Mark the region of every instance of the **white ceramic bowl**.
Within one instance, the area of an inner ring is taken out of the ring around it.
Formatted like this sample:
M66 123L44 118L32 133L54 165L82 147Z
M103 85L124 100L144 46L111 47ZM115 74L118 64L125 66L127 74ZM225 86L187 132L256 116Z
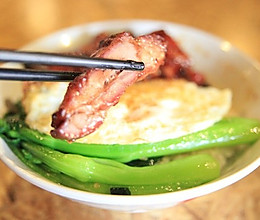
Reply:
M118 21L109 21L92 23L74 27L60 31L27 45L22 49L42 51L66 51L74 49L102 31L118 32L124 30L128 30L138 35L143 34L162 29L175 38L189 55L194 65L195 69L205 74L210 84L220 88L227 87L233 91L233 107L239 115L247 117L260 118L260 71L259 64L245 55L235 48L228 42L201 31L185 26L166 22L146 20L120 20ZM106 209L137 212L154 209L169 207L184 201L216 191L236 182L250 173L258 167L260 163L260 142L257 143L236 160L229 164L222 173L221 177L209 183L189 189L176 192L155 195L133 196L125 196L105 195L86 192L81 191L62 186L49 181L33 172L17 159L4 142L0 140L0 157L4 163L20 176L35 185L46 190L59 195L88 205ZM2 81L0 84L0 109L4 111L4 99L9 98L14 100L19 98L21 94L21 83ZM9 66L14 66L14 64L6 64Z

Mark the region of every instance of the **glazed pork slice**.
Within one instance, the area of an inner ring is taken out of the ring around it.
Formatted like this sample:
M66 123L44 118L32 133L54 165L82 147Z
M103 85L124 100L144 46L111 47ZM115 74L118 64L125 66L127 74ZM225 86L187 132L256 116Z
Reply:
M103 122L110 107L117 104L121 96L130 85L145 78L150 74L156 73L164 63L167 48L164 38L156 33L140 36L136 38L132 36L129 32L123 32L109 37L100 44L100 47L91 57L105 58L123 60L132 60L144 62L146 68L142 71L113 70L91 69L87 70L73 81L69 85L63 101L60 106L57 112L52 115L52 128L51 135L56 138L72 141L87 135L95 131Z
M165 33L164 31L160 30L153 33L161 36L164 38L167 45L167 49L166 54L164 66L163 64L160 69L161 71L159 76L169 79L176 78L183 78L189 81L195 82L198 85L203 86L207 85L206 81L204 76L197 72L192 68L191 61L187 54L180 48L175 40Z

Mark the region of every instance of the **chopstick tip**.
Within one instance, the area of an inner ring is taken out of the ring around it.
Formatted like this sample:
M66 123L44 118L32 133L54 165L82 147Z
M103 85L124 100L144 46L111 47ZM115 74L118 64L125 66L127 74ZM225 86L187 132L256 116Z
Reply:
M145 65L143 62L139 62L130 60L128 61L130 65L130 67L131 69L140 71L144 70L145 66Z

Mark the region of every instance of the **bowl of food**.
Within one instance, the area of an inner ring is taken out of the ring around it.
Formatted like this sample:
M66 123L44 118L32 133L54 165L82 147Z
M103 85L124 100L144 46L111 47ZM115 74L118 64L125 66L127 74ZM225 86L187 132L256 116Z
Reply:
M83 73L70 82L22 82L0 81L0 101L1 108L0 133L1 137L0 154L1 160L22 178L43 189L72 200L92 206L107 209L137 212L168 207L216 191L234 183L255 170L260 165L260 112L260 71L259 64L234 47L226 41L194 28L167 22L147 20L115 20L87 24L65 29L38 40L22 48L24 50L64 53L102 58L143 61L146 67L141 71L76 68ZM57 70L71 70L71 68L58 66L46 67L37 67ZM25 68L20 65L8 63L4 67Z

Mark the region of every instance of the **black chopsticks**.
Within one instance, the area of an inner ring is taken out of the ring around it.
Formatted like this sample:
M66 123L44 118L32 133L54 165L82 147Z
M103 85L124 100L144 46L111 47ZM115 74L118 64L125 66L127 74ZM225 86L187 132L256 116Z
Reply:
M0 62L12 62L28 64L54 65L61 66L81 67L90 68L110 69L129 70L133 70L140 71L144 69L144 63L130 60L125 60L127 61L108 59L96 58L92 58L84 56L77 56L52 53L35 52L27 51L5 50L0 50ZM69 81L76 77L81 72L61 71L56 71L28 69L14 69L0 68L0 79L5 80L37 81Z
M71 81L77 76L82 73L81 72L63 71L57 71L41 70L21 69L0 68L0 80L4 80L25 81L42 81L57 82L62 81L66 82L67 81Z

